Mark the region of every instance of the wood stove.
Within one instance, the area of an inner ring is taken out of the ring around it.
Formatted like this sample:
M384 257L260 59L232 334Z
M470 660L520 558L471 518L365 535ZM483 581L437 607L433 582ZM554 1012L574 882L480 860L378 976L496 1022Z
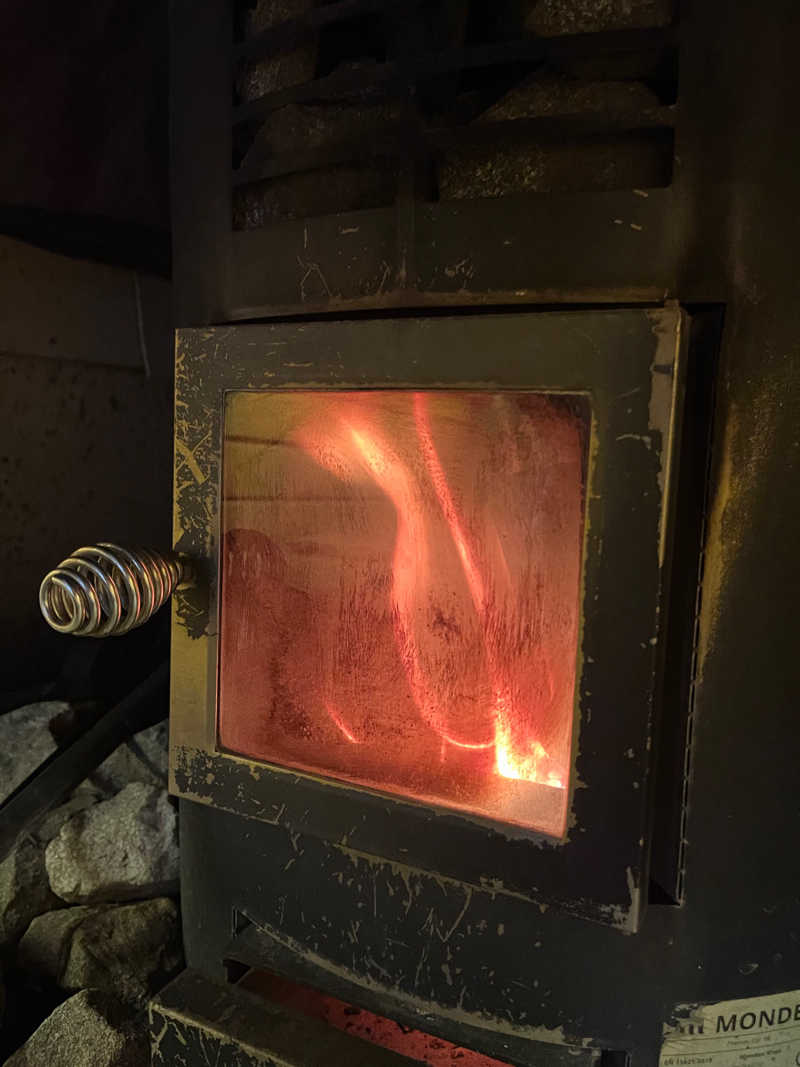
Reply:
M174 7L175 266L177 287L175 545L197 577L174 596L171 734L172 791L181 797L183 908L189 971L152 1006L158 1063L235 1044L242 1062L436 1062L430 1043L508 1064L619 1062L745 1064L752 1018L769 1061L790 1066L800 1048L788 1024L800 984L796 854L780 843L797 825L790 803L797 744L790 705L791 572L797 515L784 496L797 419L796 368L781 357L794 343L782 204L789 181L745 86L775 87L798 83L784 38L754 11L642 4L646 22L590 20L582 4L554 34L560 4L500 4L476 23L474 5L419 5L402 17L391 3L290 4L242 12L221 1ZM376 1041L392 1027L424 1034L415 1045ZM622 82L624 106L590 106ZM555 107L567 80L568 116ZM370 55L353 56L360 34Z

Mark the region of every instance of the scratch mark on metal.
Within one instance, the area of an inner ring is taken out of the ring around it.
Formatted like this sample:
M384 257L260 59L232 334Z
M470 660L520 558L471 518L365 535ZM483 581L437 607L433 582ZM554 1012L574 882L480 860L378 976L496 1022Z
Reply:
M624 399L635 395L641 391L641 385L633 388L622 393L618 394L617 399Z
M318 263L308 261L304 261L302 257L298 255L297 260L299 265L305 272L300 280L300 293L301 301L305 302L308 297L306 289L306 284L309 278L314 274L318 278L327 296L332 299L333 295L330 289L326 279Z
M377 295L381 295L384 291L386 284L389 280L391 275L391 266L385 260L381 263L383 268L381 277L376 294Z
M198 485L202 485L206 480L206 476L198 464L194 454L195 450L209 437L208 433L203 439L194 446L194 449L190 449L181 439L176 437L175 445L176 449L180 454L195 480Z
M270 825L277 826L280 824L280 820L283 816L286 809L286 805L282 804L279 810L276 815L272 818L263 817L263 821Z
M635 440L644 443L648 450L650 450L652 446L652 440L650 434L642 434L627 433L616 436L616 441L629 440Z
M472 899L472 891L471 887L466 887L465 899L463 907L450 928L441 940L446 943L461 923L467 911Z
M423 967L427 961L428 952L429 950L427 945L423 947L423 948L415 973L414 984L413 982L414 990L418 988L421 972Z

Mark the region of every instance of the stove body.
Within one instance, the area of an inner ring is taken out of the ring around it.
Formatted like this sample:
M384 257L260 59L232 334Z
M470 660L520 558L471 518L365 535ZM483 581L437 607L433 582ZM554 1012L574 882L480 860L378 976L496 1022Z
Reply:
M699 1027L699 1005L725 1004L712 1018L769 1036L792 1018L800 980L796 787L799 743L793 714L797 512L797 316L792 291L794 145L778 151L799 81L790 52L800 33L793 12L770 21L752 4L681 12L679 111L675 130L675 169L665 187L445 203L420 201L416 164L390 207L278 223L264 231L233 230L228 100L230 13L222 2L183 15L176 47L176 281L181 329L177 345L176 547L196 560L202 580L176 595L173 630L172 787L182 800L183 905L188 962L202 981L228 982L259 968L510 1064L659 1058L665 1029ZM559 531L534 542L559 559L560 583L537 585L554 670L522 658L509 670L509 646L485 593L502 583L487 529L509 548L511 586L525 571L513 501L526 500L536 516L536 483L519 450L526 435L560 458ZM526 715L512 715L504 736L502 708L547 676L524 743L513 741ZM481 465L495 500L490 523L474 502L462 473ZM484 700L473 714L453 715L454 663ZM368 567L376 569L381 610L343 620L342 602L362 604ZM377 661L344 670L336 652L373 636ZM344 595L320 594L329 573L362 575ZM298 708L270 729L255 726L256 709ZM450 615L437 609L441 587L457 602ZM275 671L259 667L262 646Z

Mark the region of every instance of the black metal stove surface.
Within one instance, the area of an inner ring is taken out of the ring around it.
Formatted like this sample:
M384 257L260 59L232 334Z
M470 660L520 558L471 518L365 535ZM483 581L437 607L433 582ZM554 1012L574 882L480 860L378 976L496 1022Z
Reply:
M653 895L641 931L633 936L493 891L491 884L472 888L311 838L184 801L182 826L183 898L189 964L224 981L223 959L246 955L230 938L252 927L245 961L294 972L306 982L443 1035L468 1035L472 1046L522 1066L575 1058L630 1058L634 1064L657 1064L665 1028L700 1005L800 990L800 863L797 792L800 745L794 696L800 687L796 613L800 511L796 489L800 462L800 361L795 249L798 244L796 102L800 95L800 21L793 4L746 2L695 4L681 14L681 114L677 129L674 213L654 219L655 240L644 217L624 234L640 251L621 268L615 214L607 215L607 227L564 236L571 251L587 242L583 263L553 259L554 299L569 299L567 280L593 268L609 300L630 300L631 278L660 276L663 294L687 303L724 305L725 323L715 393L713 441L699 617L681 905ZM545 255L529 268L545 277L550 269ZM726 1067L741 1060L710 1060Z

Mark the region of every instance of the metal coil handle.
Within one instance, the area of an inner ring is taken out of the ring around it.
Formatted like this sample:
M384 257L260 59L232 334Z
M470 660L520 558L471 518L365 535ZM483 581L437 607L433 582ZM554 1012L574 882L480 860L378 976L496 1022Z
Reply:
M43 617L55 631L76 636L106 637L121 635L142 624L164 605L179 584L189 578L186 564L174 554L164 554L150 550L128 550L111 543L100 543L93 546L79 548L44 577L39 590L39 602Z

